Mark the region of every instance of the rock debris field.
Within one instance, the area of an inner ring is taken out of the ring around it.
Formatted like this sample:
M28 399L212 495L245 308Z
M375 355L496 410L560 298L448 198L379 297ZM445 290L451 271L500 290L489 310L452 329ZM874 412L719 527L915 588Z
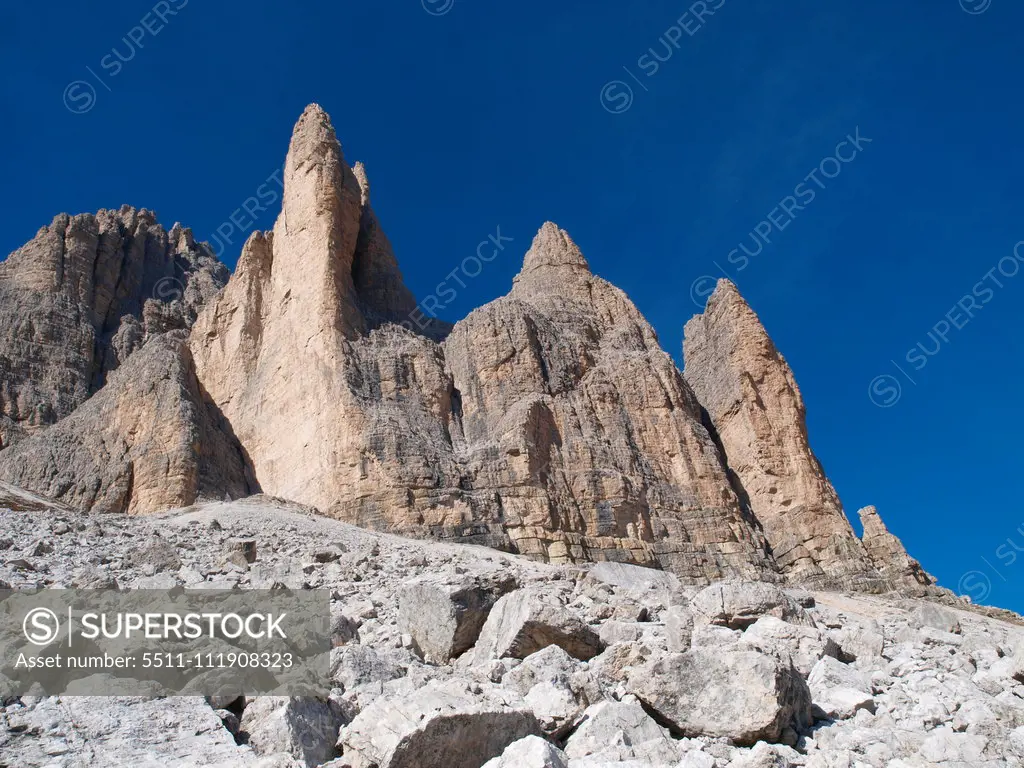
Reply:
M548 565L481 547L404 539L319 517L309 508L260 496L237 502L203 504L146 518L84 515L6 487L0 493L0 579L9 587L217 588L222 589L311 588L331 590L331 696L323 698L254 697L231 701L200 698L24 697L5 700L0 721L0 764L7 766L226 766L365 768L760 768L953 767L1024 765L1024 628L1005 618L923 599L802 590L757 582L729 581L686 587L670 573L624 564Z

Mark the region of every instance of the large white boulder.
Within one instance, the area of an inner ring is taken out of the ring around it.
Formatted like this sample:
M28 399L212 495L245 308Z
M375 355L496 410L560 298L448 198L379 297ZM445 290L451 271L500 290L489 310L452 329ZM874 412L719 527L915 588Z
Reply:
M792 623L811 624L802 607L782 589L774 584L758 582L726 582L706 587L691 599L690 606L696 620L715 625L726 626L732 629L746 629L761 617L770 615Z
M522 589L507 595L498 600L487 619L474 650L475 663L508 657L522 659L551 645L557 645L575 658L586 661L600 653L604 646L597 632L583 621L571 610L550 595L540 590Z
M633 671L627 683L627 690L635 695L678 735L729 738L742 745L755 743L759 740L778 742L786 729L800 730L811 723L811 701L807 685L792 666L760 652L725 649L697 649L681 654L669 654Z
M493 758L484 764L483 768L570 768L566 755L549 742L537 736L529 736L508 746L500 757Z
M338 742L345 763L353 768L477 768L492 758L500 756L509 745L529 735L541 735L541 727L520 695L489 684L481 685L461 680L442 682L433 682L408 694L385 694L374 701L341 731Z
M650 761L654 764L672 764L680 758L679 749L667 730L658 725L647 713L635 697L627 696L621 701L606 700L589 707L584 714L581 724L568 740L565 747L565 754L572 760L591 756L604 759L611 763L626 760L641 759Z

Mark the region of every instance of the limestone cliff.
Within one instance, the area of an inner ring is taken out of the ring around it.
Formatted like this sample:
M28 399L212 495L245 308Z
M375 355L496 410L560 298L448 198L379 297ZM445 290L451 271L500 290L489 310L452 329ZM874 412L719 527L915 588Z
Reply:
M139 514L189 505L201 499L239 499L259 490L255 482L246 472L246 463L240 447L217 409L203 396L182 331L156 336L109 377L107 385L64 420L0 452L0 479L76 508L101 513Z
M396 509L398 514L426 506L416 499L429 491L457 486L458 474L451 453L447 427L451 416L450 389L440 348L432 340L393 323L415 304L401 280L396 261L370 207L365 172L356 173L347 166L327 115L315 104L305 111L296 126L285 165L283 209L272 233L255 233L245 245L237 270L222 295L199 316L190 340L201 382L227 417L251 459L257 478L267 492L315 505L329 514L384 525L379 509Z
M32 240L0 264L0 448L64 418L102 387L108 374L155 333L190 327L199 307L225 283L229 273L206 246L195 243L190 231L177 226L165 232L150 211L124 207L117 211L102 210L94 215L59 215Z
M399 325L415 305L370 205L364 169L349 170L326 114L312 106L297 123L286 164L284 208L272 234L252 236L227 290L197 319L191 343L201 381L233 426L265 491L312 504L329 514L373 528L491 544L558 561L605 557L659 564L700 580L732 573L773 577L761 533L742 513L714 445L700 422L695 400L650 327L623 293L592 275L579 249L552 223L542 227L510 295L471 314L439 345L440 333L416 334Z
M421 329L415 297L403 282L398 260L371 203L366 168L348 165L327 114L312 104L296 123L285 165L282 210L271 232L255 232L245 245L233 276L218 294L227 271L181 227L165 234L149 212L132 209L57 219L0 268L0 479L86 510L145 514L207 498L238 497L259 489L367 528L502 548L552 562L616 560L669 569L691 584L732 577L871 590L927 590L933 582L873 513L864 514L864 541L855 536L833 488L809 446L803 402L791 372L757 318L730 283L721 283L704 313L687 324L685 376L661 348L653 329L623 292L593 274L579 246L552 222L542 225L509 292L452 326L436 321Z
M926 588L935 584L935 579L923 569L918 561L910 557L900 539L889 531L875 507L870 505L859 510L859 516L863 530L862 542L872 562L882 576L891 582L911 591L916 587Z
M886 565L882 573L852 529L836 493L809 444L804 403L791 370L758 319L731 282L721 280L703 312L686 324L684 350L686 378L705 410L709 425L721 446L738 491L763 528L775 559L792 581L871 589L886 589L891 579L902 580L897 570Z
M655 333L622 291L592 275L586 260L568 234L549 222L540 229L509 295L474 312L455 327L443 346L460 407L453 437L470 488L496 496L505 525L520 550L551 559L623 559L655 563L697 580L730 573L770 577L772 570L760 532L744 514L729 484L719 453L700 421L697 403L671 358L659 347Z

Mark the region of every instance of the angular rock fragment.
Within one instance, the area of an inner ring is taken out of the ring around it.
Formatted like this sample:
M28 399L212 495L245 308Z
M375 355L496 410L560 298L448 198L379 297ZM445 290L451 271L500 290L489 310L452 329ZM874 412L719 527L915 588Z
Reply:
M353 768L477 768L492 758L500 756L509 745L528 736L541 734L539 724L520 697L490 685L471 685L464 681L455 680L445 683L431 683L408 695L386 695L377 699L340 732L339 741L344 761Z
M690 649L694 626L694 620L692 612L679 606L671 606L663 615L669 652L684 652Z
M795 765L802 764L803 757L798 752L787 746L758 742L750 751L729 763L731 768L791 768Z
M399 628L411 635L414 645L429 663L442 664L463 654L475 644L489 613L498 599L517 587L514 578L496 573L485 577L469 576L455 580L435 577L422 577L405 583L399 591Z
M678 735L729 738L741 745L750 745L760 740L777 742L788 727L798 731L811 723L810 694L804 681L792 667L764 654L753 651L716 650L696 649L683 654L669 654L633 671L628 680L627 690L637 696L656 717Z
M514 743L507 747L500 757L493 759L484 764L483 768L568 768L568 761L566 755L549 742L535 736L529 736Z
M740 640L742 644L773 656L784 662L791 662L800 674L806 677L820 660L826 656L837 658L841 652L840 646L825 633L814 627L795 625L772 616L764 616L744 631Z
M813 705L818 715L831 718L851 718L861 709L874 713L875 705L870 682L861 671L830 657L823 657L812 669L807 679L812 698Z
M566 742L565 753L571 760L591 756L613 762L637 759L644 759L656 764L673 764L679 757L679 750L667 730L659 725L648 715L635 697L629 696L620 701L604 700L590 707L584 713L581 723Z
M918 606L912 614L917 627L929 627L944 632L959 634L962 629L958 618L953 612L933 604L925 603Z
M597 581L630 591L639 592L650 590L662 590L670 592L678 588L680 584L679 578L669 572L624 563L603 561L596 563L588 572L588 576Z
M215 765L219 768L249 768L253 763L253 751L237 744L214 710L200 697L143 698L86 696L25 697L25 701L5 709L0 728L0 761L13 767L60 766L202 766Z
M348 691L363 685L387 682L404 676L405 672L402 666L386 655L371 647L355 644L333 649L331 654L330 669L331 682Z
M545 733L556 739L561 738L583 711L588 702L583 690L586 686L577 662L558 646L552 645L529 656L502 678L502 686L521 694L544 728Z
M245 568L256 561L257 557L257 542L252 539L230 539L226 545L226 555L227 559Z
M810 624L802 608L777 585L753 582L728 582L707 587L692 598L690 608L695 618L706 623L737 629L744 629L757 621L760 617L769 615L793 623Z
M878 624L874 622L866 623L848 624L836 630L831 630L829 634L839 647L840 653L836 656L842 661L848 663L860 660L867 661L881 657L884 646L884 637Z
M576 659L587 660L601 652L603 645L597 633L567 608L541 591L529 589L522 589L503 597L496 603L485 623L474 649L474 658L478 664L490 659L510 657L521 659L555 644Z
M241 719L240 728L249 743L259 755L272 755L278 753L287 753L311 768L333 759L336 755L335 746L339 731L344 721L343 715L338 706L332 702L313 698L266 697L256 697L247 704Z

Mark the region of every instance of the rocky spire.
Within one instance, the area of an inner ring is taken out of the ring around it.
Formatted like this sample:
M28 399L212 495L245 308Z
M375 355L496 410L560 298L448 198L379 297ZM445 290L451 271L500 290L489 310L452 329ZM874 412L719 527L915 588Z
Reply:
M624 292L591 274L585 257L567 233L548 222L536 236L511 293L477 310L458 323L444 343L445 359L459 397L460 430L456 446L465 446L464 467L481 497L500 498L502 521L517 550L550 560L629 560L659 566L695 582L727 576L772 579L778 576L767 554L764 538L742 511L715 446L702 425L694 399L671 357L659 347L653 330Z
M371 206L370 199L370 185L365 166L361 163L356 163L353 172L360 186L362 207L359 232L352 268L353 281L360 305L370 327L376 327L385 322L412 325L411 318L416 315L417 302L413 294L406 286L391 244Z
M851 581L880 579L846 517L836 493L809 445L804 404L790 367L776 349L760 321L730 281L721 280L703 312L686 324L684 350L686 379L706 411L712 429L752 511L762 525L776 559L790 577L800 581L849 585Z
M567 233L552 222L547 222L542 225L525 257L523 267L514 280L514 284L517 288L521 285L535 291L557 291L563 289L567 283L592 276L589 265L580 249Z
M285 165L282 211L274 228L274 265L272 277L273 292L280 298L289 297L284 312L312 334L329 336L337 332L351 338L363 331L365 324L359 312L352 277L352 268L362 213L362 192L355 176L347 165L329 118L319 105L311 104L295 125Z
M236 273L218 299L198 320L190 341L202 385L230 421L265 492L312 504L328 513L343 508L359 520L360 507L393 492L381 506L398 509L411 498L410 488L433 487L443 459L432 459L442 449L448 391L439 349L425 338L395 328L415 309L416 301L404 285L392 249L371 208L365 168L349 169L329 119L318 105L309 106L296 124L285 167L283 207L272 234L255 234L246 245ZM430 422L420 412L434 407Z
M859 515L863 528L862 542L869 556L884 578L904 588L927 587L935 584L936 580L924 570L918 561L910 557L900 539L890 533L874 505L859 509Z

